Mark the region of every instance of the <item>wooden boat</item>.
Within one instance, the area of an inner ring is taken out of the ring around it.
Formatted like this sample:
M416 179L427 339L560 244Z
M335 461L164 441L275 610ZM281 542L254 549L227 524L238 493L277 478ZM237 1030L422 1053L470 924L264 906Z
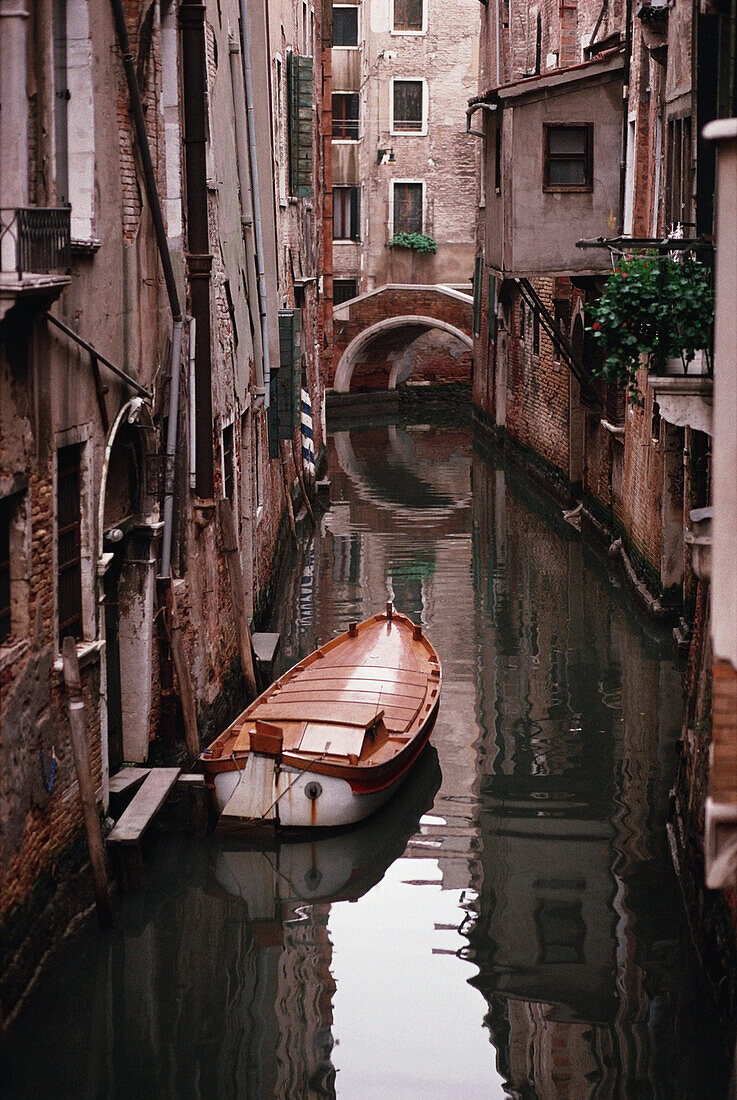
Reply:
M254 825L293 829L344 826L363 820L389 799L409 772L427 742L437 716L442 679L439 658L420 628L387 604L386 612L349 626L349 630L305 657L259 696L200 756L200 764L213 794L221 826Z

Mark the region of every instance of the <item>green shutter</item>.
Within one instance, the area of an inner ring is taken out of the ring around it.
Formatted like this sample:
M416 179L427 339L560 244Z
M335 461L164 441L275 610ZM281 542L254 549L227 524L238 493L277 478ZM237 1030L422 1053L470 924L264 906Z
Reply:
M289 165L290 193L302 197L309 197L312 193L314 128L313 121L313 57L289 53L288 58L287 75L288 79L289 131Z
M477 256L475 260L473 283L473 334L477 336L481 334L481 311L483 291L483 256Z

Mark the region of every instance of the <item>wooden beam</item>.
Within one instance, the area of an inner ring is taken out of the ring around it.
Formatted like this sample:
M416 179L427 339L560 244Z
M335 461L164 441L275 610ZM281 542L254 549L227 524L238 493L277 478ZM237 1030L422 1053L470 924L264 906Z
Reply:
M239 646L240 660L249 700L254 699L258 693L246 605L243 578L241 569L234 517L230 500L222 497L218 502L218 516L225 556L228 569L234 617Z
M169 640L173 663L179 686L179 695L182 708L185 731L185 741L189 763L193 763L200 751L199 734L197 720L195 697L183 640L174 586L170 582L167 594L167 605L169 628Z
M101 927L109 927L112 923L112 913L108 889L108 878L99 817L89 758L88 735L85 718L85 709L75 640L68 636L62 642L63 671L67 697L67 706L73 753L78 780L81 805L92 871L96 908Z

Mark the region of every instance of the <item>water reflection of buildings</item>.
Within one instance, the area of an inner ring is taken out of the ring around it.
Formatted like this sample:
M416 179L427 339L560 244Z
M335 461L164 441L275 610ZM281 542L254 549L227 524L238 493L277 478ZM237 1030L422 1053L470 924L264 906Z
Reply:
M485 731L479 743L481 866L477 920L469 933L470 957L480 968L476 983L490 1006L487 1021L503 1074L515 1096L540 1098L672 1095L667 1039L653 1036L663 1012L675 1013L669 971L680 931L679 902L669 870L664 823L680 696L679 680L666 649L633 622L606 579L606 568L590 555L555 510L530 499L529 487L511 485L502 470L491 473L483 456L474 456L474 573L477 602L476 632L481 645L478 686L479 726Z
M331 1060L334 984L328 918L332 902L358 899L379 881L403 851L424 812L431 807L440 782L437 754L429 747L397 797L369 821L346 833L261 849L245 849L233 840L169 839L159 846L145 890L123 900L112 934L93 932L51 966L10 1034L14 1095L76 1097L155 1096L236 1097L253 1100L275 1097L308 1099L335 1098L335 1071Z

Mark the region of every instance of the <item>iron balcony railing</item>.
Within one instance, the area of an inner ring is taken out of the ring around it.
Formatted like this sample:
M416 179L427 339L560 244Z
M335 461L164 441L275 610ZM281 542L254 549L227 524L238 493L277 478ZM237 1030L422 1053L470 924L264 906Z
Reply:
M19 208L0 208L0 273L15 271L20 279L26 273L38 274L69 271L71 263L70 207L23 207Z

